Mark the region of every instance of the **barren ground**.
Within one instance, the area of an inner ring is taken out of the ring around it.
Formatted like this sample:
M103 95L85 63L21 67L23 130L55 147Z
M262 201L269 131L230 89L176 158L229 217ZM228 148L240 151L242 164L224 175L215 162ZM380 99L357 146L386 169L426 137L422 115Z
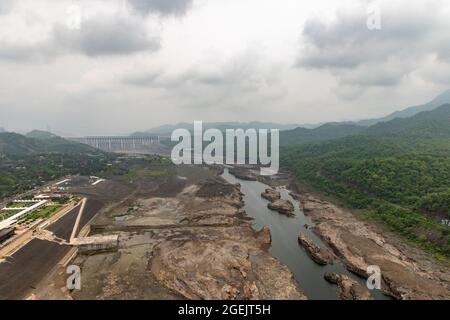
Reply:
M124 182L110 182L104 185L105 192L83 190L79 192L110 202L92 223L91 234L119 234L119 251L88 256L78 255L71 264L80 265L82 274L82 290L72 293L65 289L66 276L63 269L58 269L39 285L36 295L31 298L40 299L250 299L305 299L305 296L288 269L268 253L270 242L270 232L265 229L258 233L253 230L243 211L239 187L230 185L217 176L218 171L199 167L179 167L176 176L166 177L140 177L129 185Z

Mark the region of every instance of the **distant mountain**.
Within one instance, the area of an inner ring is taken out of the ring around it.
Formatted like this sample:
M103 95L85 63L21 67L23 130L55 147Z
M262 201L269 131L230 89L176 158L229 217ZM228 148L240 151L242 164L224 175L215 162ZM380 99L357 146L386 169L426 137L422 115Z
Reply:
M397 118L391 121L378 123L364 130L363 133L370 135L382 135L386 136L390 135L405 136L417 136L439 138L450 138L450 103L441 106L430 111L424 111L416 114L408 118Z
M9 155L20 156L41 153L85 153L96 154L100 152L98 150L89 146L70 141L44 131L33 131L25 136L20 134L8 132L0 133L0 154Z
M26 137L31 138L43 140L54 138L58 137L58 136L50 132L38 130L34 130L26 134Z
M332 123L326 124L314 129L299 128L281 132L280 142L282 146L298 145L339 139L349 136L356 135L385 136L400 135L411 140L418 136L422 138L428 136L433 138L446 137L450 138L450 104L446 104L429 111L422 111L410 117L404 118L396 118L392 120L384 122L380 122L368 127L351 124L337 123Z
M35 153L39 152L44 150L44 147L41 142L16 133L12 133L8 132L9 133L0 133L0 154L15 155L23 155Z
M0 133L6 132L6 130L2 127L0 127Z
M345 137L350 135L357 134L365 130L365 127L350 124L334 123L328 123L314 129L298 128L292 130L282 131L280 135L280 145L297 145L309 143L318 142Z
M438 96L430 102L425 104L411 107L405 109L401 111L397 111L387 116L381 118L375 119L362 120L354 123L357 125L366 126L370 126L380 122L386 122L398 118L404 118L411 117L421 112L426 111L431 111L442 105L450 103L450 90L448 90Z
M243 130L252 129L278 129L281 131L286 130L290 130L298 127L303 125L295 124L283 124L267 122L214 122L212 123L203 123L203 130L214 129L218 129L222 131L229 129L245 129ZM164 135L170 136L174 130L179 129L186 129L192 132L194 128L193 127L193 123L179 123L175 125L165 125L153 128L143 132L137 132L132 134L132 136ZM310 127L314 125L312 125L304 125Z

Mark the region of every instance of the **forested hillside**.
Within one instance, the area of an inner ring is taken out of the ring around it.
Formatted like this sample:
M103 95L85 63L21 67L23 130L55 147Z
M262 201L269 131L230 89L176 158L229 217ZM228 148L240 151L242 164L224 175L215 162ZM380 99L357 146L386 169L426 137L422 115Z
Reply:
M0 198L29 190L36 186L44 184L46 182L68 174L93 174L105 169L111 156L85 145L80 144L66 140L48 133L35 131L28 136L33 136L33 138L14 133L0 133Z
M282 165L288 168L304 183L324 193L340 199L347 205L353 208L362 210L368 218L382 221L401 234L424 247L442 256L450 258L450 248L449 227L442 224L442 219L449 219L450 167L450 104L429 112L424 112L407 119L398 119L376 125L357 135L322 143L286 147L282 149Z
M6 133L0 133L0 155L5 156L25 156L42 153L84 153L99 154L100 151L87 145L85 145L70 141L46 132L40 131L34 131L25 136L20 134L8 132Z
M308 143L319 142L334 139L342 138L351 135L357 134L365 130L365 127L355 125L338 123L329 123L313 129L297 128L293 130L283 131L280 132L280 143L282 146L291 145L298 145Z

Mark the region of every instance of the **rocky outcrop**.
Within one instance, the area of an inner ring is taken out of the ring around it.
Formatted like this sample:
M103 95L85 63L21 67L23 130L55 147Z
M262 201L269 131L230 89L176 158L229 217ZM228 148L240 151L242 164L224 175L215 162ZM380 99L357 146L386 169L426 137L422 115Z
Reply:
M321 248L317 245L310 239L303 234L300 233L298 239L299 244L304 248L313 261L320 265L324 265L333 264L333 259L332 255L328 250Z
M332 249L335 255L339 257L348 270L366 278L368 277L367 271L369 266L378 266L381 271L382 279L381 288L384 293L396 299L408 300L425 299L450 299L450 278L446 275L450 274L449 268L434 261L432 257L422 251L414 248L398 237L358 219L349 211L341 208L327 201L321 200L310 194L304 194L296 197L301 199L302 204L315 224L314 230Z
M232 168L234 169L229 169L229 173L239 179L249 181L257 181L255 174L254 174L248 170L243 168Z
M369 291L356 281L345 275L338 274L334 273L325 273L324 278L329 282L338 285L338 293L340 298L344 300L371 300L373 299L370 294Z
M294 210L295 212L294 205L288 200L276 200L268 204L268 208L272 210L277 211L282 214L289 215L294 215Z
M193 241L164 241L157 246L149 263L150 271L156 279L166 287L187 299L204 299L208 300L235 299L243 300L258 299L304 300L306 297L287 268L262 250L244 243L232 240L210 241Z
M261 242L262 244L267 245L271 245L272 241L271 232L269 227L268 226L264 226L262 230L258 232L258 238Z
M280 192L273 189L266 189L265 192L261 193L261 196L267 200L271 201L272 202L281 199L281 195Z

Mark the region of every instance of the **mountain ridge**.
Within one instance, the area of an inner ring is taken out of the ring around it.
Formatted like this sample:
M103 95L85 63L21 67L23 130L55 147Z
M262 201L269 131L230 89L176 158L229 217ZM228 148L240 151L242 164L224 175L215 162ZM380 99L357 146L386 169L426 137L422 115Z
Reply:
M95 154L101 151L86 145L64 139L51 133L43 131L34 130L28 134L29 136L11 132L6 132L0 133L0 154L4 155L23 156L42 153L86 153Z

